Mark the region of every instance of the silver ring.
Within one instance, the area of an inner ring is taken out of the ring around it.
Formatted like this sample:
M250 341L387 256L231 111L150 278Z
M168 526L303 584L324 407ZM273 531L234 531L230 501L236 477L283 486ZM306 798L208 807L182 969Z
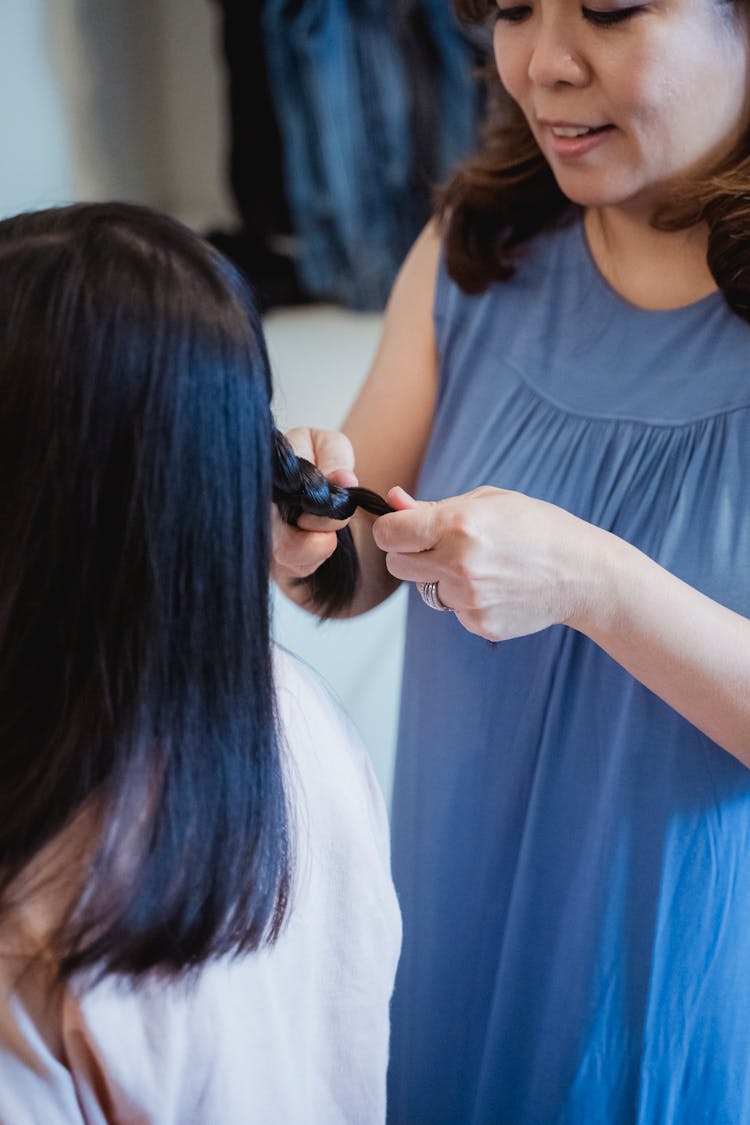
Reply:
M437 591L438 585L438 581L429 581L431 582L417 584L417 589L422 599L429 608L436 610L446 612L454 612L451 608L445 605L440 599Z

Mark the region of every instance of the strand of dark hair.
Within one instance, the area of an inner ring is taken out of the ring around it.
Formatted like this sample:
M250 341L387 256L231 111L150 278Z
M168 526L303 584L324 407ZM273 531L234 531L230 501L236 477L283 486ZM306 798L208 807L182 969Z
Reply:
M345 488L330 483L315 465L303 458L298 458L288 440L276 429L273 436L273 498L283 519L294 527L303 513L339 520L349 519L359 507L377 517L392 512L393 508L375 492L362 487ZM310 600L322 620L339 615L349 606L355 594L360 572L357 554L349 525L337 531L337 549L311 576L297 581L307 587Z

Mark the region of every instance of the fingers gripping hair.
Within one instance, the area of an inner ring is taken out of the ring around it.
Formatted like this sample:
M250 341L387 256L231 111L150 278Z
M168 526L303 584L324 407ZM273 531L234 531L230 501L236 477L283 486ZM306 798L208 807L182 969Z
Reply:
M275 429L273 437L273 497L281 516L288 524L295 526L303 513L336 519L348 519L359 507L375 515L384 515L394 510L376 493L361 487L346 488L330 483L319 469L306 459L297 457L291 445L279 431ZM359 577L359 564L351 529L347 526L337 532L337 550L311 575L298 581L307 585L312 602L323 619L334 617L346 609L354 597Z

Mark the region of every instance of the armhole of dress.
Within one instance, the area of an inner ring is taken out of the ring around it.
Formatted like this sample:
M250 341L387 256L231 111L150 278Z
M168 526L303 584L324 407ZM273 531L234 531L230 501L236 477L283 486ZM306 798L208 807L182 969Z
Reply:
M450 283L445 264L445 243L441 239L437 268L433 306L433 318L438 336L441 322L445 320L447 313L448 296Z
M438 403L442 395L444 388L444 371L443 358L445 351L445 345L449 330L449 308L451 291L453 284L447 273L445 262L445 242L441 240L440 249L437 266L432 316L437 356L438 376Z

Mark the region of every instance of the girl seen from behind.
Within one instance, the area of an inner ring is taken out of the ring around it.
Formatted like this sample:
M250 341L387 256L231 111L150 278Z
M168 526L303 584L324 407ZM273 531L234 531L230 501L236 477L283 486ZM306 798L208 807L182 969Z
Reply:
M82 205L19 216L0 223L0 708L0 1119L7 1125L28 1121L291 1122L379 1121L383 1118L388 1005L399 941L398 913L390 882L384 807L354 733L312 674L270 644L268 598L271 492L279 489L279 446L269 408L269 370L261 330L246 288L226 261L179 224L139 207Z

